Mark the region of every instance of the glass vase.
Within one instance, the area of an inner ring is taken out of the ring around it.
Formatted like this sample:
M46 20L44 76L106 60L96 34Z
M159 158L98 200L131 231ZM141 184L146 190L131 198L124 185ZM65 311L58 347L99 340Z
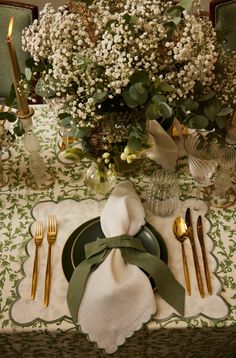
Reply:
M86 186L96 194L99 195L104 195L111 191L111 190L114 186L116 181L116 177L115 172L105 167L99 167L96 163L92 163L85 174L84 182Z

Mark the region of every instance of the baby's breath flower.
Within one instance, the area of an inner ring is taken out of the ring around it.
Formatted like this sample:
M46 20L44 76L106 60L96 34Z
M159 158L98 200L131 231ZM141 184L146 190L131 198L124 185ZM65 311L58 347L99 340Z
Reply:
M173 89L165 95L168 105L174 109L177 102L186 98L193 99L195 88L200 84L210 92L209 88L220 94L222 102L236 103L235 92L236 94L235 65L230 64L230 56L224 54L225 77L219 81L215 73L219 58L216 34L208 18L183 11L180 23L175 26L171 37L169 25L173 20L167 10L176 5L174 1L152 0L94 0L89 7L82 2L76 2L76 12L67 4L55 10L51 4L46 4L40 15L40 20L35 20L31 26L23 31L23 49L31 54L35 62L45 64L45 71L41 74L44 81L44 90L56 96L50 100L51 108L57 116L65 112L70 114L74 126L91 129L91 135L88 139L90 153L109 166L118 152L121 159L129 163L138 158L139 153L133 153L127 145L129 135L137 118L129 116L130 110L124 120L123 114L126 105L122 97L125 89L130 83L130 77L139 71L147 71L152 86L159 80L166 81ZM104 104L105 99L109 103L115 103L115 113L107 114ZM21 91L28 91L27 86L23 83Z

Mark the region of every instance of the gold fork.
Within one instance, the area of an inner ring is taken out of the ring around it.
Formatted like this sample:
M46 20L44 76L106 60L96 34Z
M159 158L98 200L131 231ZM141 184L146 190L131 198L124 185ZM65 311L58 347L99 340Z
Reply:
M54 215L49 215L48 218L47 230L48 250L47 264L45 282L44 301L44 306L47 307L49 303L50 288L51 280L51 248L52 246L55 242L57 234L57 225L56 216Z
M42 244L43 238L43 226L41 221L37 221L39 222L36 222L36 226L34 235L35 251L35 255L33 269L32 280L31 297L34 301L36 290L37 285L38 269L38 249L41 244Z

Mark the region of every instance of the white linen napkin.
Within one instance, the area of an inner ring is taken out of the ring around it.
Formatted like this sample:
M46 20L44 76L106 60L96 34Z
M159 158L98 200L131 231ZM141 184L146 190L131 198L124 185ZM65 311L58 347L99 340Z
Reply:
M146 153L148 158L154 161L161 166L166 170L174 171L176 164L178 156L178 150L177 146L173 140L170 136L162 127L158 122L154 120L149 120L149 137L152 147L148 149Z
M96 342L99 348L103 348L107 353L111 353L115 352L118 346L124 343L125 339L142 327L143 323L148 322L156 310L156 304L154 294L148 278L138 267L125 263L123 259L119 248L114 248L96 270L90 274L86 283L86 287L78 311L78 323L84 333L88 334L90 339ZM117 185L110 196L105 206L101 215L101 223L102 229L106 237L110 237L124 234L135 235L145 223L145 214L143 206L131 182L126 181Z

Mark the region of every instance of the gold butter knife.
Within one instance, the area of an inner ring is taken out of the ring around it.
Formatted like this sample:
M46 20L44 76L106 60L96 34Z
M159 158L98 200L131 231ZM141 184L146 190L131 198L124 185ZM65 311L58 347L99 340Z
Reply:
M204 266L204 270L206 279L206 281L208 292L211 296L212 292L212 288L210 276L209 270L208 263L206 255L205 243L204 242L203 229L202 218L200 214L197 221L197 230L198 238L200 243L202 254Z
M197 254L194 237L192 222L190 207L186 210L185 219L188 229L188 234L190 241L192 249L193 256L195 269L197 280L199 290L200 294L201 297L204 298L204 290L202 278L201 274L200 267Z

